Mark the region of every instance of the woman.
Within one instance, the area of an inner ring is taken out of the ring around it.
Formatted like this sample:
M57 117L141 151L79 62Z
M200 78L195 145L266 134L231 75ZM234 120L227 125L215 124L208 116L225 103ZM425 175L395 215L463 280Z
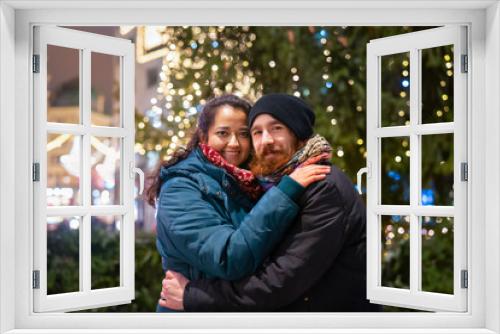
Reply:
M308 185L325 177L329 170L328 166L310 165L299 169L267 191L258 202L254 203L264 192L250 172L240 168L248 159L251 147L247 118L250 106L247 102L235 96L227 95L210 100L204 107L199 117L198 126L186 149L175 153L173 159L160 165L154 176L154 182L147 192L148 202L157 206L157 246L162 258L163 269L177 271L191 279L216 277L228 280L234 280L254 272L280 239L299 211L296 201ZM169 311L160 306L157 311Z

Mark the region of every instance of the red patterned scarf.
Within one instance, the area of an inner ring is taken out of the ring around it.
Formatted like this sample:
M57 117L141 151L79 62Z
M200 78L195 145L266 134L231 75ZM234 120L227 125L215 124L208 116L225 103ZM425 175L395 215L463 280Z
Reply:
M250 171L243 169L237 167L227 162L220 153L211 147L205 144L199 144L200 148L207 159L213 164L227 171L238 183L241 189L244 191L254 200L258 199L262 194L264 190L260 185L256 177Z

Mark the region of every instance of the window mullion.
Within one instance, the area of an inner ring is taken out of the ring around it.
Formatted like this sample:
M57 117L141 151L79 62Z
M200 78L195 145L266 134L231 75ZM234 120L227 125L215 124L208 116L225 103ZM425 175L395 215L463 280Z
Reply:
M420 107L420 70L419 49L412 49L410 52L410 143L410 206L411 210L410 219L410 289L411 293L417 293L420 287L421 277L420 278L421 268L421 262L420 255L421 253L419 218L415 212L419 202L420 192L420 140L416 130L419 123Z
M81 107L82 124L86 131L83 136L82 160L82 202L85 212L82 221L82 230L80 242L80 277L81 291L90 291L91 287L91 217L90 213L91 189L91 151L90 134L88 130L90 128L91 116L91 54L89 49L83 49L81 67L82 73L81 78L82 82Z
M413 206L405 205L376 205L372 211L378 215L407 215L414 214L420 217L424 216L443 217L454 217L455 213L455 208L452 206L427 206L417 205Z
M96 137L103 137L120 138L125 136L128 134L125 129L121 128L108 127L102 126L95 126L91 127L77 124L53 123L49 122L47 124L47 132L53 133L79 135L89 134Z
M120 184L120 198L121 204L129 203L128 200L128 195L130 184L130 172L128 163L129 159L127 152L129 145L133 148L133 145L129 144L130 136L125 135L120 142ZM123 246L127 243L126 239L127 233L124 232L128 229L129 205L125 205L128 212L120 217L121 224L119 233L120 243L119 249L120 263L119 281L121 287L125 286L125 282L127 278L125 271L125 264L128 259L126 258L125 253L126 247ZM125 83L124 64L123 56L119 58L120 66L120 112L120 128L125 130L125 134L128 129L129 124L125 121L130 117L126 117L125 106L125 91L124 87ZM132 204L133 199L130 203Z

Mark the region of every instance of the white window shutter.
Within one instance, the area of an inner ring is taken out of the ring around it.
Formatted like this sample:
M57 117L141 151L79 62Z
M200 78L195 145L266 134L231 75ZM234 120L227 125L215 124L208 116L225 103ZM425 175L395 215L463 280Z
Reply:
M467 163L467 66L470 57L467 53L466 27L447 26L438 28L373 40L367 46L367 164L370 168L367 180L367 296L373 303L432 311L450 311L463 312L467 311L467 289L464 280L467 270L467 181L462 178L461 171L463 163ZM451 293L433 292L425 291L422 287L422 271L426 265L422 263L422 225L423 217L451 217L453 224L453 285ZM451 45L453 52L453 59L447 66L454 71L447 74L453 77L453 122L422 122L422 91L430 88L422 85L422 73L426 73L421 60L422 50ZM426 135L445 135L453 135L453 205L427 205L422 201L422 149L422 138ZM382 57L395 55L405 53L409 55L408 80L404 82L404 86L409 88L409 122L395 126L388 126L382 122L382 77L386 69L382 66ZM397 230L409 232L409 285L404 287L385 286L382 281L382 272L383 260L382 219L384 217L405 217L408 223L404 229ZM382 188L386 186L382 181L382 139L391 140L398 137L407 137L409 144L409 190L408 203L389 205L382 201Z
M128 40L63 28L42 26L34 28L33 66L34 158L34 166L38 165L39 177L34 182L34 206L33 238L34 244L33 283L34 312L73 311L129 303L134 299L134 176L135 166L133 146L134 142L134 75L135 70L134 45ZM79 80L78 88L79 100L77 110L79 121L63 122L48 118L48 51L49 47L65 48L77 55L76 70ZM77 241L78 281L72 291L48 291L47 285L48 221L71 221L70 227L78 231ZM93 121L91 89L91 61L94 54L111 57L119 63L118 79L119 85L119 100L116 104L120 114L112 123L103 125ZM114 285L107 287L92 287L92 268L91 225L93 217L111 217L109 225L119 240L116 253L119 260L119 275ZM48 152L68 138L72 138L74 144L72 151L74 161L65 166L77 175L79 198L74 204L55 204L46 202L49 186L48 171L61 161L48 161ZM91 182L96 153L111 160L112 172L102 180L112 183L116 200L111 203L95 203L92 198L93 186ZM116 185L113 180L119 180Z

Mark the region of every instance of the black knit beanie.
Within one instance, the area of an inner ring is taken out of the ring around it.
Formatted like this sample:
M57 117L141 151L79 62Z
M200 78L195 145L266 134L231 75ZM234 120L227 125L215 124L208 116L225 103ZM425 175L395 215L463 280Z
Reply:
M251 127L257 116L261 114L268 114L284 124L297 136L299 140L304 140L310 138L313 133L313 128L315 121L315 114L305 101L292 95L282 94L268 94L260 98L251 109L249 116L249 126Z

